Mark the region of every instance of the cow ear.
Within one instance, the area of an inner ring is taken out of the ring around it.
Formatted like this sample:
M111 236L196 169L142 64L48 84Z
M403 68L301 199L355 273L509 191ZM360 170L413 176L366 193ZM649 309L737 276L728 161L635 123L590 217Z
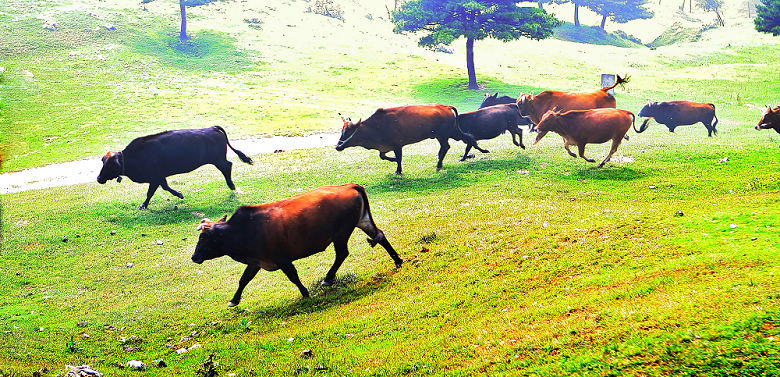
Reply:
M104 162L109 158L111 157L111 153L109 150L101 159L102 162Z
M217 223L221 223L226 221L227 219L227 215L223 215L217 222Z

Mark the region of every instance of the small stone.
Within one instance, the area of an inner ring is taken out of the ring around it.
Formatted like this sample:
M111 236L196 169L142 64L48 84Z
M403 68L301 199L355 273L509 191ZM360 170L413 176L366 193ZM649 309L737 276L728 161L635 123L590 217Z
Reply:
M192 345L186 350L188 351L192 351L194 349L201 348L202 346L201 344L197 343L196 343Z
M88 334L86 333L82 333L84 334L81 334L81 337L85 339L89 339L92 337Z
M729 226L731 229L735 229L738 228L738 225L734 224L730 224Z
M325 371L329 370L329 368L324 366L320 364L313 368L318 371Z
M38 330L39 332L43 332L44 330L44 328L43 327L39 327Z
M117 232L115 230L111 230L113 231L110 231L110 235L116 235Z
M281 153L285 151L281 149L277 149L272 153Z
M163 245L164 243L163 241L159 240L157 240L156 243L158 245Z
M176 210L178 210L178 206L176 204L173 208L174 212Z
M677 210L675 213L675 216L680 217L682 217L684 215L682 211L681 210Z
M751 240L753 241L757 240L757 237L752 237Z
M295 340L295 338L293 337L291 337L286 340L289 342L291 342Z
M157 359L152 361L152 364L159 368L163 368L167 367L167 363L162 359Z
M88 322L87 321L77 322L77 327L86 327L88 326Z
M187 349L183 348L181 348L174 351L178 354L182 354L187 352Z
M138 360L132 360L127 362L126 366L128 369L143 370L145 366L145 365L142 361Z
M141 237L146 237L147 235L148 234L142 233L141 232Z
M110 24L104 24L103 27L107 30L112 31L116 30L116 27L114 25Z
M657 188L658 187L654 185L650 185L649 188L650 189L652 190Z
M123 348L123 352L128 353L132 353L137 352L141 350L141 347L128 346L124 346Z
M80 238L80 234L75 234L75 238Z
M728 162L729 158L728 157L724 157L720 159L719 158L718 163L722 164Z
M304 349L304 350L300 352L300 357L307 358L312 357L313 355L313 351L310 349Z
M66 236L62 238L62 242L68 242L68 237Z
M126 268L131 268L135 265L131 262L129 262L126 264Z

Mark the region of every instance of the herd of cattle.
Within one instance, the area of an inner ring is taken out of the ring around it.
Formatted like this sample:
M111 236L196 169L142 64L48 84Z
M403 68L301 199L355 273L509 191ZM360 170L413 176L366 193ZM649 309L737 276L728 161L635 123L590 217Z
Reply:
M356 123L342 116L343 126L336 150L357 146L379 151L380 158L397 163L396 173L401 175L402 147L434 137L440 144L437 169L441 169L451 138L467 143L461 162L473 156L468 153L473 148L483 153L489 152L478 146L477 141L495 138L508 130L515 145L523 148L521 124L538 133L535 143L551 131L563 137L565 150L572 156L595 162L584 155L585 145L612 141L612 147L600 167L610 159L632 126L638 134L644 131L650 118L667 126L671 133L677 126L704 123L709 135L717 134L716 126L718 122L713 104L679 101L647 103L637 115L649 118L637 129L633 112L616 108L616 100L608 91L628 81L618 76L615 84L587 93L544 91L536 95L522 94L516 99L507 96L487 95L477 111L460 114L454 106L437 104L415 105L379 109L369 117ZM355 184L327 186L272 203L239 207L228 220L226 215L216 222L204 218L198 228L201 233L191 260L198 263L226 255L247 266L229 306L238 305L245 287L261 269L272 271L280 269L298 288L305 298L310 294L302 284L292 262L322 251L330 244L334 245L336 258L321 284L332 285L338 269L348 255L347 242L356 227L366 232L370 246L382 245L399 268L403 261L373 220L365 188ZM168 186L166 178L171 175L189 172L208 163L220 169L230 190L236 189L231 178L232 163L225 158L228 146L244 163L253 164L251 159L231 146L224 128L215 126L210 128L168 131L135 139L122 151L106 153L97 181L102 184L113 179L120 181L125 176L138 183L149 183L146 199L138 208L145 209L159 186L180 199L182 194ZM780 106L766 110L756 129L773 129L780 134ZM570 146L578 147L578 154L571 152ZM386 156L392 150L394 157Z

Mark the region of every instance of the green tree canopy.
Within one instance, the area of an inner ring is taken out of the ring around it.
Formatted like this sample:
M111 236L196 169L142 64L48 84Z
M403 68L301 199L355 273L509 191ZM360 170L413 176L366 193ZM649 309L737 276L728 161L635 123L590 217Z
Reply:
M653 17L653 12L645 8L648 0L589 0L585 5L594 12L601 15L602 19L600 27L604 29L607 18L619 23L625 23L632 20L639 19L647 19Z
M755 8L756 12L756 17L754 20L756 30L762 32L771 33L775 36L780 35L780 0L762 0L760 4L757 4Z
M426 34L419 39L419 45L432 48L440 44L448 45L461 36L466 38L467 65L470 89L478 89L474 68L473 51L474 41L490 37L503 41L508 41L524 37L543 39L552 35L552 29L560 23L554 16L536 7L520 7L517 0L413 0L406 3L393 14L394 29L395 33L422 31ZM537 0L521 0L535 3Z

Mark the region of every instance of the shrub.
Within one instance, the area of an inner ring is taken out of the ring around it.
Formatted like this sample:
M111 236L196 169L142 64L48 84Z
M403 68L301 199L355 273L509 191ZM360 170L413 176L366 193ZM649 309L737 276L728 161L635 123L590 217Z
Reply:
M312 5L308 6L307 12L318 14L329 17L344 21L343 13L344 13L340 6L336 4L331 0L315 0Z

